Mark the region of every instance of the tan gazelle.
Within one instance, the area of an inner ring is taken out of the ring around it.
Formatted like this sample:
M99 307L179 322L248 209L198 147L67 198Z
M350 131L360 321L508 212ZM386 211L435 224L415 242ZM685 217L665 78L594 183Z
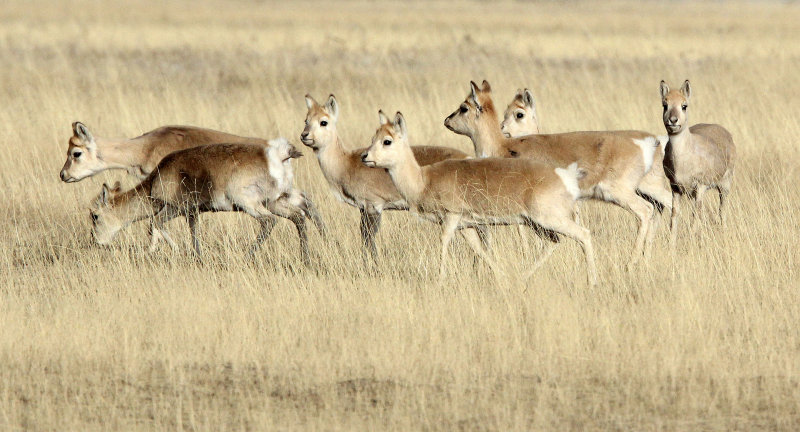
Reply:
M580 198L590 198L616 204L634 213L638 218L640 223L635 244L629 265L636 263L646 250L648 232L653 214L653 205L635 192L645 174L650 170L659 141L657 137L645 132L631 132L629 136L621 136L612 132L580 132L534 135L510 139L503 134L491 96L491 87L485 80L480 88L472 81L470 93L458 109L445 119L444 125L453 132L471 137L477 157L497 157L530 158L554 166L566 166L576 161L579 168L586 171L587 175L580 180Z
M74 122L72 126L73 134L68 143L67 158L60 174L61 180L68 183L76 182L110 169L124 169L130 174L141 180L145 179L165 156L176 151L213 143L243 143L267 146L269 141L260 138L244 137L214 130L190 126L163 126L132 139L111 139L94 136L82 122ZM311 200L303 193L295 188L288 192L293 202L303 201L303 206L322 236L326 237L326 229L322 218ZM284 181L291 184L292 168L290 163L283 172L288 177ZM159 232L153 232L154 239L159 239Z
M100 244L109 244L118 231L135 221L153 217L154 234L160 232L170 240L163 228L164 223L180 215L185 216L189 225L195 252L200 256L200 246L197 234L197 220L200 212L242 211L257 219L262 226L251 252L255 251L269 235L276 221L275 215L287 218L295 224L300 238L301 257L306 264L309 260L303 201L293 201L288 194L293 188L291 177L287 178L285 171L292 159L303 155L283 138L269 141L269 145L253 144L213 144L181 150L167 155L139 185L125 192L110 189L104 184L101 193L93 203L91 211L93 237Z
M526 88L517 91L514 98L509 104L504 114L504 119L501 125L501 130L506 137L515 138L540 133L538 117L534 98L530 90ZM651 168L644 176L636 190L658 204L660 211L671 211L672 205L672 192L664 171L663 163L666 141L665 137L659 137L658 149L653 154L653 160ZM639 136L641 132L626 130L609 131L624 137L635 138ZM659 220L659 212L654 212L654 217L648 234L650 238L655 234Z
M529 268L528 277L550 256L561 235L573 238L581 245L585 253L589 284L595 286L597 279L590 232L573 221L573 206L580 193L578 182L585 173L574 163L564 168L556 168L531 159L490 158L449 160L421 167L417 162L409 143L406 123L402 114L398 112L393 123L380 111L380 124L363 159L366 165L387 169L392 181L413 211L443 227L440 269L440 277L445 276L448 257L448 246L456 231L460 231L476 254L485 260L496 274L500 272L498 264L483 246L475 228L487 225L526 225L552 242L543 255Z
M735 166L736 150L731 134L723 127L717 124L698 124L688 127L688 108L692 91L689 80L685 81L679 90L671 90L663 79L659 85L663 108L663 121L669 136L669 140L664 161L665 169L674 191L671 223L673 242L676 236L679 207L678 202L680 195L691 194L699 208L704 193L710 188L717 189L719 196L719 221L724 222L723 210L726 197L730 191Z
M382 169L369 168L362 163L361 158L364 148L353 150L346 150L337 132L337 123L339 115L339 106L336 98L331 94L324 105L320 105L311 96L306 95L305 100L308 109L301 141L315 152L322 172L334 195L340 200L359 209L361 214L360 223L360 232L363 246L371 254L373 261L377 263L377 250L375 239L380 226L381 214L384 210L407 210L408 206L392 183L387 173ZM435 146L416 146L411 149L417 161L422 165L449 159L462 159L468 156L465 153L452 148Z

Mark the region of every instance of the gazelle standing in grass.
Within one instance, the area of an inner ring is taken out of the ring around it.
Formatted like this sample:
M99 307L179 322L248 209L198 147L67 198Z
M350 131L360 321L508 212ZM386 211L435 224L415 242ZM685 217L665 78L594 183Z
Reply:
M387 210L407 210L408 206L393 184L385 170L370 168L364 165L361 160L364 149L346 150L337 132L337 125L339 114L339 106L336 98L331 94L324 105L320 105L310 96L306 94L305 99L308 110L300 140L315 152L322 172L335 196L340 200L360 210L360 230L362 245L371 255L373 262L377 262L377 249L375 241L380 225L382 211ZM425 165L448 159L462 159L468 157L465 153L452 148L436 146L415 146L410 149L419 164Z
M163 158L172 152L214 143L237 143L269 146L268 141L260 138L244 137L214 130L190 126L166 126L155 129L135 138L127 139L110 139L94 136L85 124L75 121L72 125L73 134L68 143L67 158L60 173L61 180L68 183L76 182L110 169L123 169L140 180L146 179ZM326 229L322 218L312 201L303 193L295 188L287 192L292 202L302 202L305 214L312 220L322 236L326 238ZM287 184L293 184L293 170L290 162L283 171L286 178L282 181ZM152 232L154 242L151 248L155 246L162 233ZM162 237L169 242L169 235Z
M577 132L508 138L503 134L491 96L491 87L485 80L481 89L472 81L470 93L458 109L445 119L444 125L453 132L471 137L477 157L531 158L550 165L564 167L576 162L588 174L579 181L580 189L579 198L591 198L619 205L635 214L640 222L636 240L629 265L635 264L646 251L648 232L653 216L653 205L636 194L636 190L645 174L650 170L659 141L656 136L643 132L631 132L628 137L611 132Z
M185 216L191 232L194 249L199 258L201 254L197 230L197 220L201 212L242 211L257 219L262 226L251 252L255 251L269 235L276 221L275 215L290 219L297 228L301 246L301 257L305 263L309 263L309 258L303 201L294 201L288 193L294 188L284 172L288 161L303 155L283 138L270 141L268 146L257 144L215 144L190 148L171 153L162 160L145 180L128 192L111 191L106 184L91 208L92 235L99 244L109 244L118 231L137 220L152 218L155 232L160 232L171 242L163 227L164 223L180 215Z
M497 263L483 246L476 228L488 225L526 225L553 243L532 266L526 276L530 276L551 254L560 234L572 238L582 246L585 254L589 284L596 285L597 278L590 232L573 221L573 207L580 194L578 181L585 174L574 162L568 168L557 168L529 159L491 158L448 160L421 167L417 161L408 140L407 126L403 115L398 112L393 123L379 111L380 125L362 159L368 166L386 169L392 181L411 209L426 218L443 226L440 271L440 278L446 274L449 244L456 231L460 232L477 255L484 259L496 274L500 271Z
M672 192L664 170L663 162L667 140L659 136L658 149L653 154L653 161L650 169L643 177L637 188L638 192L645 195L659 205L659 211L653 213L652 224L648 232L648 241L652 240L658 226L660 211L671 211L672 205ZM506 137L516 138L540 133L540 125L535 100L531 91L526 88L518 90L515 96L506 108L501 125L501 131ZM610 131L623 137L636 138L640 136L640 132L627 130Z
M674 190L671 223L673 243L676 237L679 208L678 201L681 195L689 194L693 196L699 210L702 205L702 197L709 188L717 189L719 196L719 221L724 222L723 210L726 197L730 191L735 168L736 150L731 134L723 127L717 124L698 124L688 127L688 108L692 91L689 80L685 81L679 90L671 90L663 79L659 85L663 108L663 121L670 138L664 161L666 172Z

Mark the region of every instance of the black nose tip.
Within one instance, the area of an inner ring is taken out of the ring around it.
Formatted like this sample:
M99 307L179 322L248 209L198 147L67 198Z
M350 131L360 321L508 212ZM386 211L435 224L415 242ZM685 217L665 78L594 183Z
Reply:
M301 138L304 139L308 137L308 132L304 132L301 134Z
M361 161L364 162L365 162L367 157L367 153L365 152L361 154Z
M66 181L66 176L64 171L61 171L59 175L60 175L60 179L63 181Z

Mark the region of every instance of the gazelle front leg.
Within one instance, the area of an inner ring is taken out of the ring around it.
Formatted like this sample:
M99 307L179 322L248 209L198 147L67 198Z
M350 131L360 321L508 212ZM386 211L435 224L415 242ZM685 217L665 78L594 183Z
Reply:
M441 257L439 273L439 277L440 281L443 280L446 275L446 267L448 256L448 248L450 243L461 220L461 216L457 214L449 213L445 216L442 226L443 226L443 231L441 237L442 244L441 251Z
M156 251L160 239L162 238L169 244L172 249L177 249L177 246L169 234L164 228L164 224L169 221L180 215L180 210L174 207L166 205L154 215L151 221L150 231L151 239L149 250L151 253Z
M460 230L461 234L467 241L469 245L476 254L476 255L485 260L495 275L496 277L502 275L503 273L500 269L497 263L484 247L477 228L467 228Z
M373 209L366 209L362 208L360 211L361 215L360 226L360 230L362 241L362 247L365 252L369 252L375 265L378 265L378 256L377 247L375 242L375 238L380 227L381 217L381 213ZM367 258L365 255L365 261Z

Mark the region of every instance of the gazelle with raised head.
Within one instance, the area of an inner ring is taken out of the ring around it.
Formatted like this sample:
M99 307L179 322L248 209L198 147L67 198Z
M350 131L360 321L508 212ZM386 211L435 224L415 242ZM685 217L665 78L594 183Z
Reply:
M300 140L315 152L322 172L335 196L340 200L360 210L360 232L363 246L371 255L374 262L378 259L375 241L380 225L382 212L386 210L407 210L408 206L393 184L385 170L370 168L362 164L361 157L365 149L346 150L337 132L337 125L339 114L339 104L334 96L330 95L324 105L320 105L310 96L306 94L305 99L308 110ZM468 157L465 153L452 148L436 146L414 146L411 150L418 163L424 165L448 159L462 159Z
M574 163L565 168L557 168L529 159L486 158L476 159L448 160L420 167L409 144L406 122L402 114L398 112L393 123L380 111L380 125L362 159L369 166L386 169L394 184L413 211L430 220L443 226L440 271L440 278L446 274L449 244L456 231L460 232L477 255L484 259L496 274L500 271L497 263L483 246L476 228L488 225L526 225L553 243L532 266L527 276L533 273L552 252L560 234L572 238L582 246L585 254L589 284L596 285L597 278L590 232L576 223L572 216L574 204L581 192L577 182L585 173Z
M60 173L61 180L68 183L77 182L109 169L123 169L140 180L144 180L166 155L176 151L214 143L238 143L268 146L268 141L260 138L245 137L209 129L190 126L163 126L132 139L110 139L94 136L86 125L75 121L72 125L73 134L68 143L67 158ZM303 193L293 188L289 193L292 202L302 201L307 215L313 222L322 236L326 237L326 229L321 216L311 200ZM284 182L292 185L292 168L290 163L283 172L287 177ZM157 243L160 233L154 231L154 238ZM169 241L169 236L163 237Z
M517 91L513 99L506 108L501 126L501 130L506 137L516 138L540 133L539 122L534 98L530 90L526 88ZM659 204L659 211L670 211L672 207L672 192L664 171L663 163L665 148L667 140L663 137L659 137L658 148L653 154L653 161L650 169L644 176L638 186L637 190ZM621 136L635 139L642 134L638 131L624 130L610 131ZM658 226L659 212L654 212L654 216L648 235L650 241Z
M736 150L731 134L723 127L717 124L698 124L688 127L688 109L692 90L688 79L678 90L671 90L663 79L660 84L660 91L663 109L663 121L670 139L664 160L665 170L674 190L671 222L672 228L672 241L676 237L679 208L678 200L681 195L689 194L693 196L698 207L702 205L702 197L707 190L712 188L717 190L719 195L719 222L724 222L723 210L726 197L730 191L735 168Z
M92 221L92 234L98 244L108 244L119 231L135 221L153 217L154 234L160 232L171 242L163 227L164 223L178 216L184 215L188 221L195 253L201 255L199 240L197 234L197 220L200 212L242 211L257 219L262 226L251 252L255 251L269 235L276 222L275 214L295 223L300 240L302 261L309 264L309 258L303 201L294 201L288 193L293 189L290 175L288 183L285 170L291 159L303 155L283 138L270 141L268 146L257 144L216 144L190 148L168 154L138 186L125 192L109 189L106 184L90 209Z
M631 136L621 136L612 132L577 132L526 136L517 138L509 138L503 134L491 96L491 87L485 80L480 88L472 81L470 93L458 109L445 119L444 123L447 128L456 133L468 136L472 140L477 157L531 158L550 165L564 167L576 162L588 174L579 181L580 189L579 199L590 198L619 205L635 214L640 222L635 244L629 265L635 264L646 251L648 232L653 216L653 205L636 194L636 190L645 174L650 170L659 141L656 136L643 132L631 132Z

